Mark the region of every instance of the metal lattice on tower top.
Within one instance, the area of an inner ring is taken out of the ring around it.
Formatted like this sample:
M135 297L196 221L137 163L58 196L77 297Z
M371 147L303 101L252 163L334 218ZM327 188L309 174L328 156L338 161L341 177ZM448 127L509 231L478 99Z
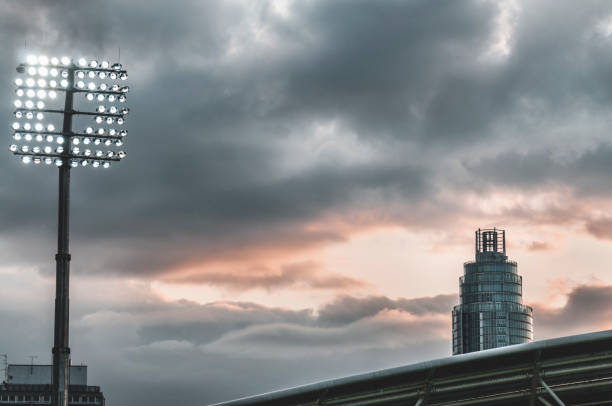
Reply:
M129 88L121 84L129 77L121 64L80 58L77 62L68 57L63 58L30 55L16 69L20 75L15 81L17 98L14 102L14 115L16 119L12 124L12 141L8 150L21 157L23 163L54 165L59 167L58 238L58 250L56 256L56 288L52 384L53 382L52 403L56 406L68 406L69 394L70 355L69 340L69 277L71 256L69 252L69 203L70 169L82 166L109 168L112 162L121 161L126 155L122 147L129 132L123 128L129 109L124 106ZM73 119L84 119L92 121L83 123L82 131L73 131ZM75 104L84 105L83 109L75 110Z

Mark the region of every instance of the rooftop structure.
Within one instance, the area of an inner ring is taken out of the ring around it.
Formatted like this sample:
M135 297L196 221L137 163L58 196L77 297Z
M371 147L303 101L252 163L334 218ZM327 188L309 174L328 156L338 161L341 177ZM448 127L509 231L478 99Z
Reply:
M464 263L464 275L459 278L461 303L452 309L453 354L460 354L533 341L533 316L532 308L522 304L522 277L518 275L516 262L507 260L505 230L493 229L478 229L475 234L475 260Z
M12 405L17 404L24 406L47 404L51 404L53 370L52 365L16 364L9 364L6 370L6 379L0 386L0 405ZM99 386L88 386L87 381L87 366L81 365L79 366L70 366L69 405L92 406L102 406L106 403Z

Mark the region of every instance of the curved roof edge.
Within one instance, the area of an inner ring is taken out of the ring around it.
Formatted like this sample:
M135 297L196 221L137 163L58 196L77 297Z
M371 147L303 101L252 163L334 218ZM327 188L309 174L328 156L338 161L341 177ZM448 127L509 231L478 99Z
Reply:
M209 406L243 406L278 400L288 397L292 397L326 390L334 387L341 386L408 373L412 373L450 366L454 366L469 362L488 359L503 355L516 355L556 348L570 345L591 343L608 340L612 340L612 330L603 331L543 340L530 343L514 345L442 358L422 362L414 364L375 371L335 379L327 380L267 393L214 404Z

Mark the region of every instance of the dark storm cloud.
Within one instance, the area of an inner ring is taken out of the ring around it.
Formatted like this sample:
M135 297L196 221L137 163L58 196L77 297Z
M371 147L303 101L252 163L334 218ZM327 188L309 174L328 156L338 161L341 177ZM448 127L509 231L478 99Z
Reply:
M562 335L568 335L610 328L609 320L612 315L612 285L583 285L573 288L567 295L567 303L561 308L551 308L544 305L534 305L534 327L538 339L557 336L563 331Z

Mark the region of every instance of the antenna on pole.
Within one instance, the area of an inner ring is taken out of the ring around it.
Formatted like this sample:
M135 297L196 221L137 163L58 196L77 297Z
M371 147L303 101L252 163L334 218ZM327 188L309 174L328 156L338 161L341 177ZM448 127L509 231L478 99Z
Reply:
M29 356L30 360L30 374L33 375L33 373L34 359L38 358L38 356L32 355Z

